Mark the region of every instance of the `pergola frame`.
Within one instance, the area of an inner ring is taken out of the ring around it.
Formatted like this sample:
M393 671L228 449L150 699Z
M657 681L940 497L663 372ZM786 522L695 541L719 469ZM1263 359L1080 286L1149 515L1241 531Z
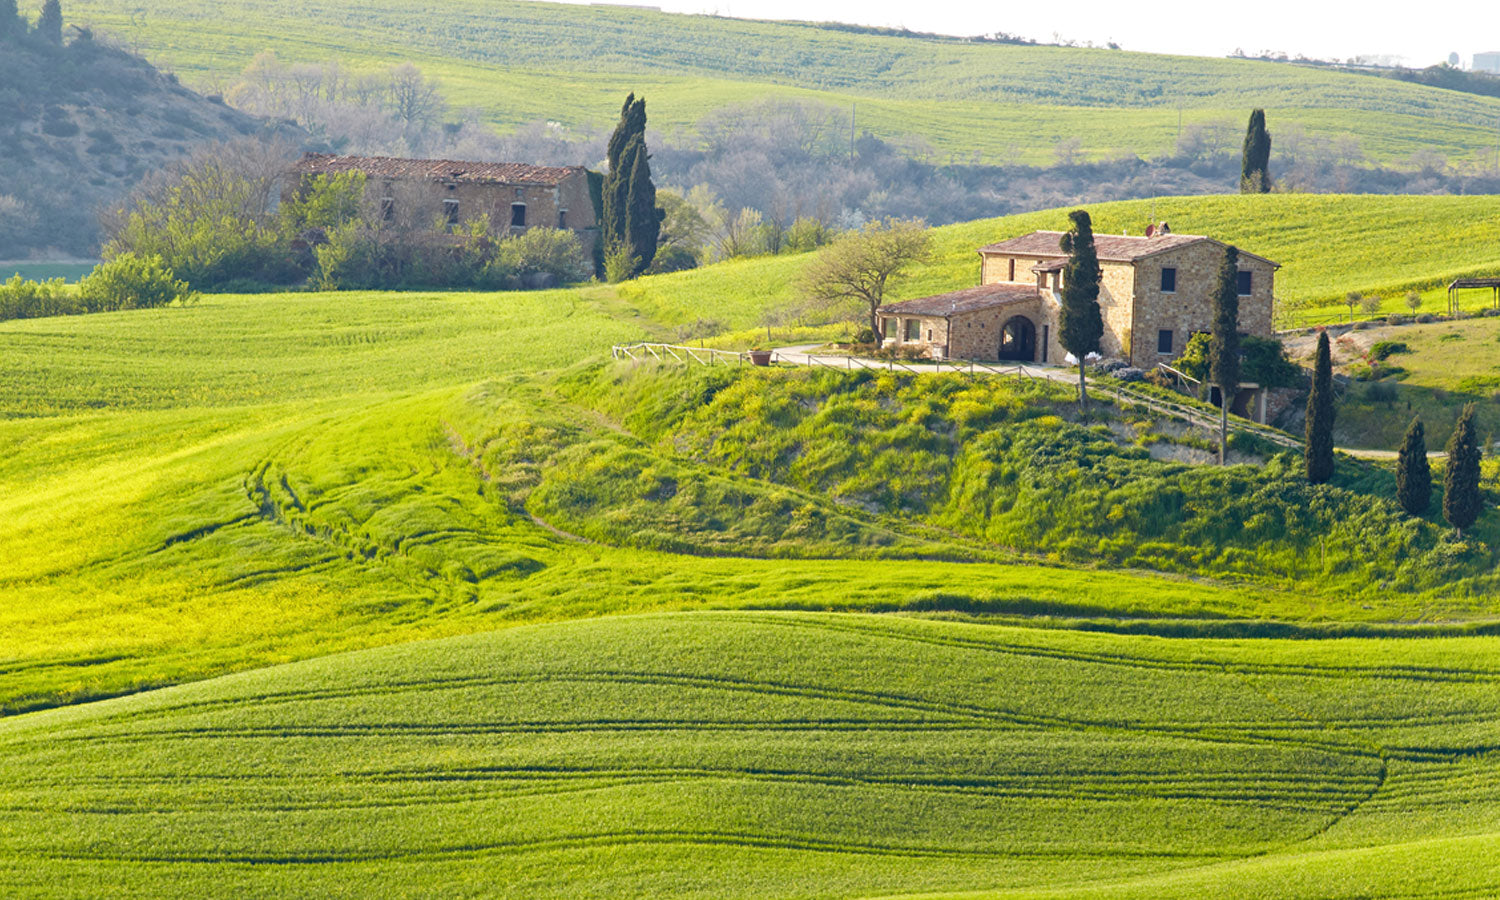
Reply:
M1492 303L1495 308L1500 309L1500 277L1489 277L1485 278L1466 278L1456 279L1448 285L1448 310L1450 314L1458 313L1457 292L1468 289L1488 289L1492 291Z

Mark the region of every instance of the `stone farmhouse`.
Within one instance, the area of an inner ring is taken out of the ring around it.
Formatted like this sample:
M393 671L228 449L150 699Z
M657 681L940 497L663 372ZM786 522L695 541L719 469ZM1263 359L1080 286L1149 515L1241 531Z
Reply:
M579 235L588 253L598 238L598 224L586 169L580 166L550 167L510 163L347 156L307 153L293 166L287 190L296 190L307 176L360 172L366 176L366 201L386 222L399 220L423 226L433 225L449 229L476 217L487 217L493 234L500 237L517 234L529 228L541 226L571 230Z
M954 292L884 305L878 311L886 348L909 348L931 357L990 361L1000 360L1064 364L1066 353L1058 341L1061 281L1067 256L1061 249L1062 232L1038 231L980 248L981 285ZM1148 230L1149 236L1094 235L1102 275L1099 302L1105 327L1101 342L1102 356L1122 358L1143 369L1170 362L1184 350L1192 333L1212 330L1213 298L1226 244L1205 236L1172 234L1166 225ZM1239 257L1240 328L1243 334L1271 336L1275 262L1241 250Z

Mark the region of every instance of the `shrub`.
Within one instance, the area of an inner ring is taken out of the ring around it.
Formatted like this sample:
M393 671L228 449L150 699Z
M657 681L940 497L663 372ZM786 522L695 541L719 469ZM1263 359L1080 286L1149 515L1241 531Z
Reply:
M73 314L80 312L76 297L61 278L43 282L27 281L16 275L8 281L0 284L0 320L18 319Z
M631 278L635 270L636 262L635 258L631 256L629 248L624 245L607 253L605 259L605 279L610 283L619 283Z
M1392 314L1387 316L1385 320L1387 325L1392 326L1401 326L1407 324L1408 320L1406 316L1396 314Z
M334 175L319 175L304 179L300 190L280 207L281 226L286 236L294 236L311 229L330 229L339 227L359 216L365 189L365 176L358 172L347 172Z
M1379 382L1371 382L1365 390L1365 399L1371 403L1382 403L1388 405L1392 404L1397 398L1397 390L1393 384Z
M1437 320L1435 318L1432 314L1423 313L1416 317L1416 321L1420 324L1429 324Z
M323 290L357 289L371 287L377 270L375 256L375 244L359 221L351 221L328 232L326 242L314 248L316 267L314 278L316 286Z
M585 280L589 277L592 267L577 236L570 231L550 228L531 228L521 235L503 240L497 246L494 257L503 269L522 277L535 274L546 274L555 277L560 282L573 282Z
M185 304L197 301L197 295L186 282L178 280L159 256L140 257L133 253L123 253L97 267L80 282L78 290L81 306L88 312L162 307L174 302Z
M801 217L796 220L783 236L782 245L782 252L795 253L810 251L829 243L837 236L835 230L812 217Z
M1140 382L1145 380L1145 373L1140 368L1126 366L1109 371L1109 373L1113 378L1126 383Z
M1170 389L1175 388L1176 384L1176 379L1170 374L1165 371L1158 368L1153 368L1145 373L1145 381L1155 386Z
M1410 348L1405 342L1395 341L1380 341L1372 346L1370 354L1374 359L1383 361L1396 353L1410 353Z
M652 274L663 274L696 268L699 264L697 256L687 248L675 243L659 247L648 272Z
M857 332L854 338L854 342L858 344L872 344L876 343L877 339L875 332L868 327L864 327Z

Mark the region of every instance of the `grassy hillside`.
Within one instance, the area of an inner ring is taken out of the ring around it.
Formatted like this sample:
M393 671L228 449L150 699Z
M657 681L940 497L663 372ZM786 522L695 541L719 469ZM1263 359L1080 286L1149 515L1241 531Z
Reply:
M207 142L232 140L252 135L297 139L301 129L257 119L193 93L140 58L103 42L81 37L58 47L36 34L8 42L0 61L0 260L86 256L98 253L98 213L118 200L148 173L159 171ZM10 278L14 267L0 263L0 278ZM77 275L65 266L55 274Z
M1496 822L1495 509L1460 542L1438 524L1396 514L1388 471L1345 459L1335 484L1309 490L1291 462L1239 445L1252 465L1207 469L1179 462L1205 441L1140 409L1101 405L1082 423L1057 385L861 373L630 368L607 361L608 345L695 328L751 328L788 297L802 258L782 256L615 285L529 293L308 293L205 297L195 306L0 323L0 875L0 895L351 896L401 889L411 896L869 897L894 895L1236 897L1259 891L1294 897L1492 896L1500 886ZM1342 293L1341 280L1432 277L1403 242L1414 222L1431 228L1459 265L1483 266L1486 197L1417 200L1265 197L1161 202L1157 213L1283 259L1308 292ZM938 260L901 289L907 295L973 282L978 243L1061 220L1055 212L938 230ZM1100 229L1137 228L1147 204L1099 207ZM1357 237L1339 242L1291 227L1314 216Z
M754 605L832 608L921 604L946 591L982 603L1069 607L1101 591L1149 614L1262 609L1260 593L1105 572L1072 573L1013 563L1000 550L916 533L892 535L879 518L769 484L729 483L712 471L695 469L709 489L772 509L803 508L819 525L800 555L822 557L791 567L759 543L777 538L741 532L725 550L700 543L699 555L577 542L533 522L512 495L529 487L542 449L627 439L606 416L566 404L535 373L598 356L613 342L639 338L650 323L575 291L528 294L304 294L206 298L193 308L0 323L0 593L0 628L6 635L0 704L9 709L122 691L358 646L541 620L635 610ZM484 453L499 454L509 434L521 447L504 469L485 469ZM985 560L913 563L912 556Z
M1347 444L1383 448L1398 447L1413 416L1423 418L1429 448L1442 450L1465 404L1476 403L1481 441L1492 441L1500 428L1500 322L1500 317L1419 324L1371 327L1337 336L1332 343L1336 371L1364 379L1350 388L1336 424L1336 436ZM1383 360L1375 360L1371 349L1383 342L1401 346ZM1294 342L1295 353L1310 356L1315 346L1310 335ZM1491 299L1472 293L1460 303L1472 312Z
M339 57L357 67L413 59L443 79L456 106L478 108L501 126L542 119L572 124L608 125L626 90L648 95L654 124L669 129L693 124L708 109L771 95L818 100L845 107L858 102L860 124L885 137L914 134L926 137L944 155L1004 162L1048 162L1058 139L1077 136L1090 156L1125 150L1155 156L1171 148L1179 125L1227 118L1241 124L1251 107L1266 107L1274 128L1295 123L1313 135L1354 137L1372 160L1400 160L1423 146L1457 157L1490 153L1500 101L1382 79L1269 63L1078 49L975 44L849 33L802 25L659 13L646 10L521 2L445 1L416 13L407 5L379 0L352 9L339 3L231 2L206 6L196 0L148 0L128 12L91 0L70 4L70 14L96 23L132 42L195 83L212 85L236 73L263 48L297 61Z
M1383 296L1385 311L1409 313L1403 298L1409 289L1423 290L1425 311L1446 311L1445 285L1459 275L1500 274L1500 198L1488 196L1454 197L1311 195L1269 195L1171 198L1090 205L1096 232L1141 234L1153 217L1169 222L1177 233L1205 233L1283 264L1276 277L1276 294L1288 325L1348 321L1343 299L1350 290ZM792 307L798 299L794 283L807 257L771 257L648 279L614 289L618 295L645 313L666 322L689 324L704 318L736 331L761 324L767 307ZM897 289L900 299L975 285L979 280L977 247L1034 229L1068 229L1066 210L1051 210L947 226L933 231L935 259ZM1466 308L1476 309L1482 300L1471 294Z
M1500 887L1495 789L1496 640L1178 641L859 616L713 613L622 618L521 629L345 655L0 723L0 886L26 896L346 896L400 886L409 897L860 897L973 891L965 896L1281 897L1492 896Z

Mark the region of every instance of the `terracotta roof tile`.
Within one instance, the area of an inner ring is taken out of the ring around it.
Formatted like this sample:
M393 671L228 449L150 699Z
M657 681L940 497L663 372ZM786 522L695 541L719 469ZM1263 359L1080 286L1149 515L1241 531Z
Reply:
M354 171L361 172L368 176L398 179L423 179L477 183L526 184L548 186L559 185L571 175L585 171L580 167L548 167L506 162L488 162L348 156L307 153L294 165L293 172L300 174L336 174Z
M1096 253L1101 261L1132 262L1169 250L1177 249L1205 241L1220 242L1208 236L1170 233L1151 237L1099 234L1094 235ZM1037 231L983 247L978 251L982 254L1008 254L1043 257L1067 257L1059 245L1064 232L1054 231ZM1279 264L1241 249L1241 256L1263 261L1279 268Z
M1039 300L1040 296L1035 287L1011 284L989 284L960 290L948 293L883 305L877 312L881 314L904 314L946 317L1014 303Z

